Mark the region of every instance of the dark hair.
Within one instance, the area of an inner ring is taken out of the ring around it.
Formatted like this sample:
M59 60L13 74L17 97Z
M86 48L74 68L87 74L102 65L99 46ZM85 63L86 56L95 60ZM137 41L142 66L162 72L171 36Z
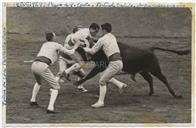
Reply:
M48 41L52 41L54 36L53 32L46 32L46 40Z
M79 30L77 26L74 26L73 30L71 31L74 33L78 31Z
M99 26L97 23L92 23L89 28L91 29L98 30L99 30L100 27Z
M105 23L101 25L101 27L102 29L108 31L106 32L111 32L112 31L112 27L110 23Z

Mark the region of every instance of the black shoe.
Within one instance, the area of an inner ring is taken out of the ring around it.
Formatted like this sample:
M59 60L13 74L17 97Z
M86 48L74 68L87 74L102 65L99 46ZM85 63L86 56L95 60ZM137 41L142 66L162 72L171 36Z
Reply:
M37 102L30 102L30 106L39 106Z
M48 110L46 111L48 114L52 114L59 113L59 112L46 109Z

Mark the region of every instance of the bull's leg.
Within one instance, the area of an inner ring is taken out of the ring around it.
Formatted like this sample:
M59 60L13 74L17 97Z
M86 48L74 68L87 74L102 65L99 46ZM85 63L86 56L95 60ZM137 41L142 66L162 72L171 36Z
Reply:
M101 71L99 67L95 66L97 67L95 67L90 71L91 72L87 74L84 78L80 80L75 82L74 85L79 86L80 85L89 79L93 77L99 73Z
M140 72L141 76L143 76L144 79L148 82L150 90L149 94L150 96L153 95L154 91L153 86L153 79L149 73L147 72Z
M162 71L157 71L155 72L151 72L152 74L165 84L169 91L172 95L173 96L176 98L182 98L182 96L180 95L176 95L174 91L169 84L166 78L161 72Z

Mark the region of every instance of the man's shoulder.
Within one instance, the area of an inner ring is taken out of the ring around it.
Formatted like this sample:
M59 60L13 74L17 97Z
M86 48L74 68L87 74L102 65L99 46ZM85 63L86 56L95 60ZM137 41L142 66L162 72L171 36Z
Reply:
M50 41L52 42L46 42L50 45L55 46L61 46L61 44L55 41Z
M108 33L107 36L110 37L115 37L116 38L114 34L110 33Z
M98 41L100 41L104 40L105 37L103 36L99 38Z
M103 40L107 39L111 37L112 36L108 33L109 34L106 34L103 36L99 38L99 40Z
M70 36L74 35L74 33L68 33L70 34L66 35L67 37Z
M90 28L82 28L76 32L76 34L79 33L83 32L81 33L86 32L90 32L89 29Z
M71 38L74 34L75 33L71 33L67 35L66 38Z

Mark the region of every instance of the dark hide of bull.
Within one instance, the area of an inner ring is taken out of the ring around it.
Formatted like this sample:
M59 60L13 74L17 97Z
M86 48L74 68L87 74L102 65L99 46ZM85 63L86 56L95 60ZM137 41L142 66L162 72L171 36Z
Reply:
M155 50L160 50L172 52L181 55L188 54L189 52L188 50L184 51L180 51L164 49L163 48L153 47L149 49L146 50L127 45L122 43L118 43L120 49L123 62L123 71L131 75L132 80L136 81L135 80L135 74L138 73L148 82L150 90L149 95L151 95L154 93L153 84L153 79L151 75L155 76L157 78L162 82L164 83L164 84L168 89L172 96L174 96L176 98L181 98L181 96L176 95L174 91L169 84L166 78L161 71L160 65L157 58L153 52ZM108 60L106 56L102 50L99 50L97 53L91 56L92 61L94 61L96 65L95 66L90 72L89 74L88 74L82 79L74 83L75 85L79 85L98 74L100 72L104 71L106 68L108 64ZM80 54L84 54L85 53L84 51ZM80 48L80 51L82 51L82 48Z

